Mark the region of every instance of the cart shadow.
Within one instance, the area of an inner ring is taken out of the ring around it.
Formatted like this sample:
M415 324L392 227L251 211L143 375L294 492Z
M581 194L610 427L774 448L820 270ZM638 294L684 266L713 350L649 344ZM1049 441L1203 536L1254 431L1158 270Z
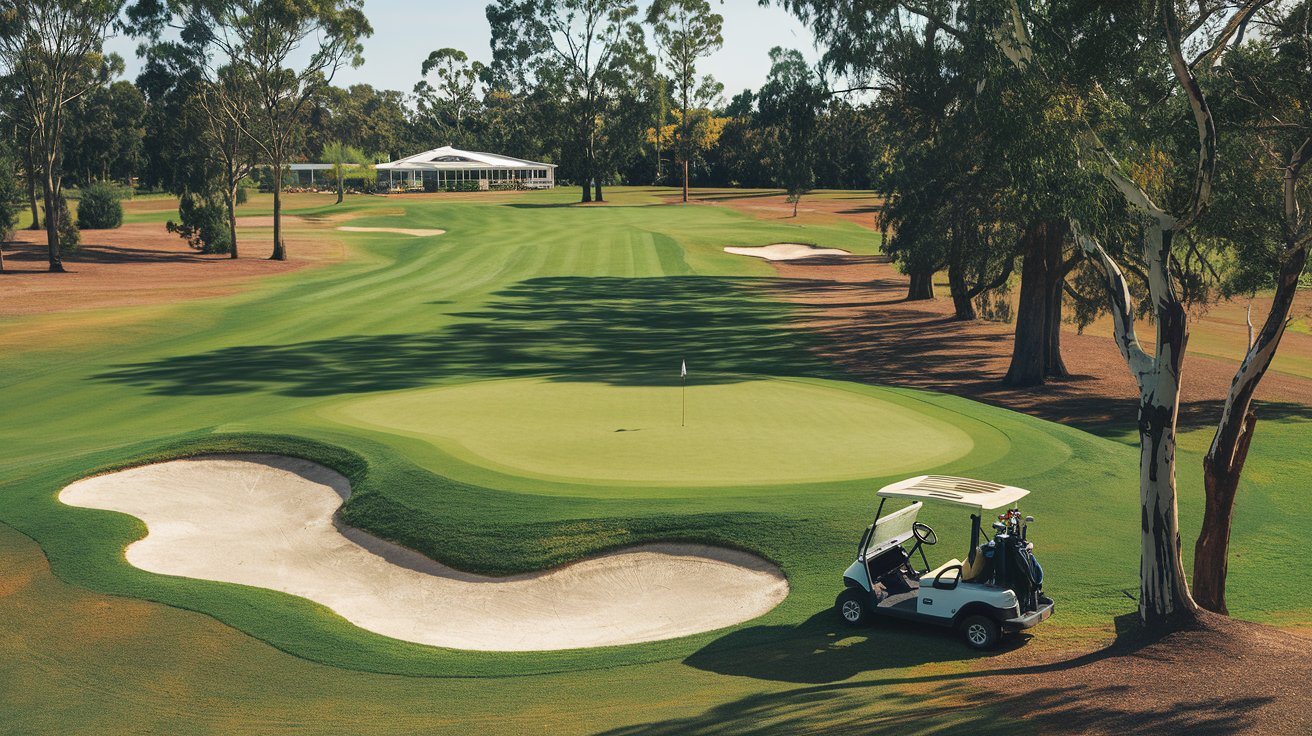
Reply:
M825 609L796 626L758 626L731 632L687 657L684 663L695 668L720 674L783 682L821 684L843 681L862 673L901 669L925 664L964 661L998 655L1020 648L1031 637L1024 633L1004 638L999 649L989 652L978 652L968 648L955 630L893 619L882 620L869 627L853 628L841 622L831 609Z

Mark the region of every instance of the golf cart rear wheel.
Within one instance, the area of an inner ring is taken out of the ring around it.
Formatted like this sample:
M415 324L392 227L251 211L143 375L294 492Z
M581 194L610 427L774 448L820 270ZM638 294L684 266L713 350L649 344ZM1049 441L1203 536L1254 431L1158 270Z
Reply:
M838 596L835 604L836 610L845 623L851 626L862 626L870 623L869 593L857 588L848 588Z
M988 650L993 648L997 645L1000 635L1000 628L997 622L990 617L981 615L973 615L964 619L960 626L960 630L967 644L971 647L978 650Z

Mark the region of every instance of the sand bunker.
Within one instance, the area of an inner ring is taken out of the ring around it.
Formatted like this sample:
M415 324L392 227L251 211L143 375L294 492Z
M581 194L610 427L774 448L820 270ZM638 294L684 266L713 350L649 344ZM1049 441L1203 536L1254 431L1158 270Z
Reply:
M847 256L852 254L842 249L830 248L820 248L810 245L795 243L782 243L759 247L724 247L724 251L732 254L756 257L772 261L785 261L798 260L822 256Z
M417 229L374 227L339 226L336 229L340 231L353 232L376 233L388 233L408 235L418 237L423 237L441 235L447 231L440 229Z
M266 455L218 455L145 466L79 481L62 490L59 500L73 506L119 511L143 520L149 535L126 548L127 562L150 572L243 584L282 591L321 603L362 628L397 639L450 648L491 651L553 650L647 642L718 629L761 616L787 596L788 584L778 568L750 554L705 546L654 544L619 551L544 572L495 579L461 572L337 522L334 514L351 491L347 480L335 472L306 460Z

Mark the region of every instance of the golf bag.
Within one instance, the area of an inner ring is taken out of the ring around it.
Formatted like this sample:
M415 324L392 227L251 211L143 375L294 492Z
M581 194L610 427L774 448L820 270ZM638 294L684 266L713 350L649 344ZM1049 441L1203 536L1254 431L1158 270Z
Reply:
M1022 614L1037 610L1042 593L1043 571L1027 540L1017 534L1000 532L992 540L972 551L971 558L978 554L984 555L986 562L983 573L976 579L980 582L1010 588L1016 594ZM979 535L979 517L973 517L975 524L975 534Z
M1004 551L1003 558L1005 562L1006 585L1016 593L1022 613L1026 613L1037 610L1042 589L1043 571L1032 551L1031 545L1023 539L1012 535L1006 535L1001 545Z

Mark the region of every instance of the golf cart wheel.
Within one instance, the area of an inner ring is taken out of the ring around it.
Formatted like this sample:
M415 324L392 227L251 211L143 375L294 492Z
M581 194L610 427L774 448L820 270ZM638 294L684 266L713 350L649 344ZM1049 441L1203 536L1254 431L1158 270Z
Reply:
M1000 629L998 623L991 617L980 615L973 615L964 619L961 624L960 629L964 639L969 646L978 650L988 650L993 648L997 645L1000 635Z
M850 626L862 626L868 624L870 620L869 594L858 588L848 588L838 596L835 604L836 610L842 619Z

